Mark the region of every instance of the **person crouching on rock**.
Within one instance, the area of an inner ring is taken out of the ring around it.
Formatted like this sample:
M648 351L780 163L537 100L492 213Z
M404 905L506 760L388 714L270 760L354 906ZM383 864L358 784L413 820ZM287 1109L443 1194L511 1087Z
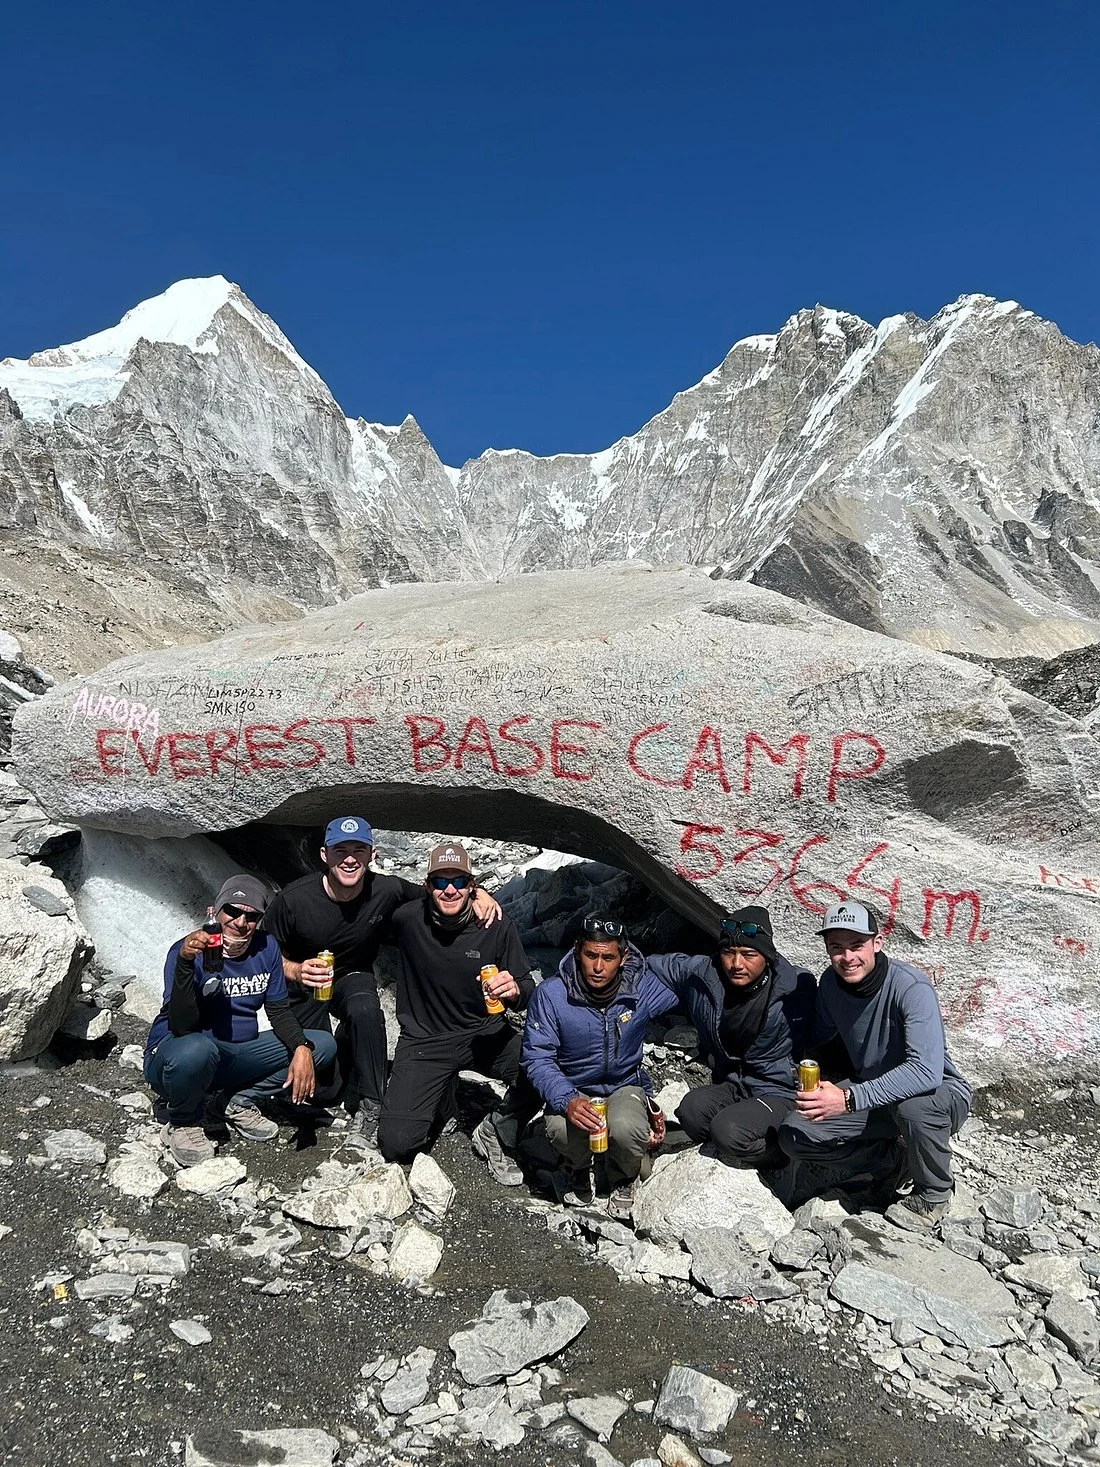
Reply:
M224 1120L230 1131L245 1140L268 1141L278 1136L279 1125L260 1111L258 1103L286 1089L294 1103L306 1102L313 1096L315 1069L332 1065L337 1050L333 1036L317 1029L304 1032L290 1010L280 950L274 937L256 931L270 895L258 879L242 874L227 879L217 894L215 905L221 940L221 968L207 973L204 956L213 938L204 930L193 931L170 948L165 965L163 1006L151 1026L144 1054L144 1077L168 1108L168 1122L161 1136L179 1166L190 1167L214 1156L216 1148L203 1131L204 1104L211 1092L229 1091ZM263 1007L272 1027L261 1034L256 1016Z
M649 969L670 986L696 1026L702 1052L710 1058L713 1083L689 1091L676 1110L677 1120L692 1141L712 1144L719 1159L729 1165L773 1170L785 1166L787 1158L778 1146L778 1127L795 1105L796 1067L812 1021L816 986L812 973L798 968L776 951L770 916L765 907L749 906L734 911L720 921L714 957L671 954L648 958Z
M509 1088L506 1099L473 1130L472 1145L498 1184L521 1185L524 1175L513 1157L521 1132L542 1105L520 1070L521 1036L508 1022L504 1010L522 1010L534 988L529 963L513 923L503 914L490 927L479 927L473 901L476 885L467 851L458 842L444 842L430 852L425 883L416 900L399 907L392 919L392 931L399 958L396 1004L400 1033L379 1121L378 1146L385 1160L406 1162L427 1145L448 1104L459 1072L466 1069L503 1081ZM497 970L482 981L483 968Z
M933 1232L947 1211L954 1189L950 1139L970 1113L971 1090L948 1056L941 1012L933 982L920 968L887 958L875 916L859 903L844 902L828 910L821 930L830 964L820 981L812 1049L825 1060L825 1050L840 1040L849 1078L822 1081L814 1090L797 1092L797 1110L782 1125L778 1139L796 1168L804 1160L859 1169L860 1160L879 1160L878 1177L891 1193L908 1172L913 1182L913 1192L887 1207L886 1218L911 1231Z
M649 1171L649 1153L664 1139L665 1119L652 1098L652 1083L643 1068L643 1041L648 1021L677 1005L674 993L647 970L643 955L627 937L622 923L604 917L588 916L574 948L561 960L558 973L540 984L529 1006L523 1045L523 1067L545 1103L547 1136L562 1159L561 1192L566 1205L589 1206L595 1203L595 1179L590 1137L603 1129L603 1120L592 1104L592 1098L607 1101L607 1177L612 1189L607 1208L612 1217L630 1217L637 1183Z

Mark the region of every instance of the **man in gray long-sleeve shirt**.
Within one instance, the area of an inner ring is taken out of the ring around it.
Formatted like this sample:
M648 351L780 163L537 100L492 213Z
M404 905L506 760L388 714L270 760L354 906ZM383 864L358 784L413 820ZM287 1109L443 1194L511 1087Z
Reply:
M888 1219L911 1230L932 1231L946 1213L954 1188L949 1140L969 1114L972 1092L947 1055L942 1016L932 982L921 969L886 958L875 917L858 903L846 902L828 910L821 932L830 964L819 984L814 1046L818 1050L839 1039L847 1053L852 1077L797 1093L797 1108L779 1130L779 1144L796 1164L806 1159L829 1165L883 1151L885 1143L895 1142L897 1181L907 1170L913 1181L913 1191L886 1209Z

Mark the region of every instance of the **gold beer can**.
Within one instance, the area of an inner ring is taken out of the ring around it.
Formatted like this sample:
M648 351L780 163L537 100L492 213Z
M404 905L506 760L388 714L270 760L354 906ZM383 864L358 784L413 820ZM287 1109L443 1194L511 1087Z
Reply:
M333 991L334 954L329 950L324 950L317 955L316 961L325 963L329 970L329 978L326 984L313 990L314 997L320 1001L326 1002L332 999Z
M820 1079L820 1069L817 1061L805 1059L798 1062L798 1086L801 1091L812 1091L819 1087Z
M600 1130L594 1133L589 1133L589 1145L591 1153L605 1153L608 1148L608 1103L606 1098L600 1098L590 1097L590 1103L601 1117L602 1121L602 1126Z
M488 992L485 986L487 982L498 974L499 970L497 965L484 965L480 970L479 979L481 984L486 1011L489 1015L497 1015L504 1012L504 1005L502 1001Z

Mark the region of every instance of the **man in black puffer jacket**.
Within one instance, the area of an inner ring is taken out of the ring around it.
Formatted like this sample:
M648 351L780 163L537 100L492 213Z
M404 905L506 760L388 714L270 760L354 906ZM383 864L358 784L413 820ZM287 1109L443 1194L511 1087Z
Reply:
M733 1166L780 1168L787 1161L777 1142L778 1128L795 1104L796 1068L813 1014L815 982L811 972L796 967L776 952L768 909L752 905L729 913L719 924L717 951L713 958L673 954L648 958L649 969L675 992L697 1028L701 1049L711 1062L713 1083L690 1091L676 1110L679 1123L693 1141L713 1143L721 1160Z

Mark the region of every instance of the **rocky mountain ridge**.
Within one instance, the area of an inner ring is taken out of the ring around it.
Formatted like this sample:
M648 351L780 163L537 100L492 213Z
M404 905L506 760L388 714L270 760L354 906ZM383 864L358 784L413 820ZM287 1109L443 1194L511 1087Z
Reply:
M238 621L281 618L372 586L402 581L478 579L627 559L704 564L717 576L747 577L853 622L937 647L995 656L1048 655L1100 639L1100 355L1014 303L967 295L926 322L907 314L874 325L825 307L797 312L777 334L745 338L715 369L636 432L594 456L489 450L458 470L444 466L412 416L395 428L347 418L315 371L235 284L216 278L178 283L130 311L118 326L71 345L0 362L0 536L9 555L43 559L45 600L65 582L67 556L82 580L115 582L88 607L88 626L61 670L87 669L144 644L204 637ZM165 587L170 613L146 632L127 604L126 580L135 569ZM27 588L0 585L20 616ZM111 643L101 620L127 629ZM31 636L31 655L51 662Z

